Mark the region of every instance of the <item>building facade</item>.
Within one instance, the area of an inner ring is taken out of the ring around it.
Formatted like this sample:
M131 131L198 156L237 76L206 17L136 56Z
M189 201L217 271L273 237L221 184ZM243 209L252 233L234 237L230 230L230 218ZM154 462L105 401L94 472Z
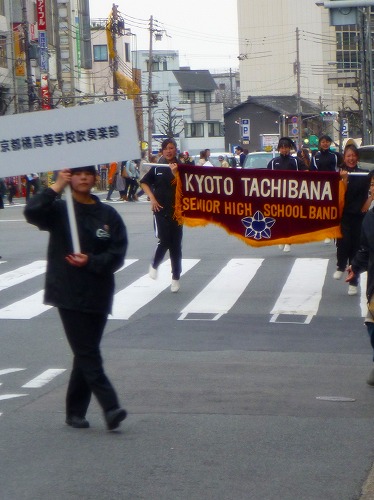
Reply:
M303 98L316 102L322 102L324 109L337 110L344 107L357 109L357 102L359 79L359 26L330 26L329 10L316 5L315 0L250 0L238 0L238 18L240 51L241 100L245 101L249 96L270 95L290 95L300 93Z
M152 143L152 151L156 153L163 138L167 136L175 136L180 151L187 151L191 154L198 154L202 149L209 148L213 151L224 151L223 101L216 101L217 86L210 72L206 70L192 70L188 68L180 68L178 51L157 50L153 52L152 58L151 81L149 71L149 50L141 50L133 53L133 65L141 71L142 93L142 102L145 136L145 140L148 140L149 121L151 125L153 138Z

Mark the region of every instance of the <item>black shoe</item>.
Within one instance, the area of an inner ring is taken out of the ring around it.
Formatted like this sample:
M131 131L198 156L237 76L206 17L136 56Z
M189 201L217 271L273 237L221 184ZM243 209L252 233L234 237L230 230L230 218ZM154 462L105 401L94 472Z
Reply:
M120 408L112 410L106 412L105 414L105 418L107 425L108 430L113 430L119 427L120 423L121 422L126 418L127 414L126 410L122 409L123 408Z
M84 417L70 416L71 417L66 417L66 424L74 428L89 428L89 423Z

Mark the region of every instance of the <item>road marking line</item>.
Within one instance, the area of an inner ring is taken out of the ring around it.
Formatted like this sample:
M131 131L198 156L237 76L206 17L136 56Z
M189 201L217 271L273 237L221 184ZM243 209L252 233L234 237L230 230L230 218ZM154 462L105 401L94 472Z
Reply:
M15 398L28 396L28 394L3 394L5 395L0 395L0 400L4 400L11 399Z
M43 304L44 294L44 289L33 294L0 309L0 319L31 319L51 309L53 306ZM122 267L116 272L118 273L138 260L139 259L127 259ZM44 265L44 269L42 272L46 271ZM17 274L14 270L13 274ZM4 276L3 274L0 279ZM39 261L42 262L46 261Z
M60 374L66 371L66 369L48 369L41 374L28 382L21 387L23 388L38 388L42 387L48 383Z
M287 315L302 316L307 316L303 324L309 324L313 317L317 313L322 295L322 290L326 275L328 263L328 259L308 258L298 258L295 262L284 286L271 312L272 316L269 322L282 322L277 320L279 316L283 314ZM287 321L284 323L292 323L292 321Z
M171 285L170 260L167 260L160 265L158 269L158 276L157 280L153 280L146 274L127 287L115 294L112 314L108 319L127 320L140 309L155 298L162 292ZM200 259L182 259L182 275L186 273L200 261Z
M4 290L10 287L21 283L32 278L45 273L46 267L46 262L44 259L39 261L35 261L27 265L18 268L14 270L0 275L0 290Z
M181 315L177 320L218 320L223 314L227 313L236 302L255 275L265 259L231 259L228 263L192 301L181 311ZM193 315L199 315L200 313L201 317L193 317Z
M0 310L0 319L30 319L35 317L45 312L53 307L53 306L43 304L44 290L41 290L36 293L29 296L24 299L18 301L6 306Z
M22 371L27 370L24 368L10 368L6 369L0 370L0 376L3 375L20 371Z
M365 318L368 310L367 305L366 287L367 289L367 272L365 272L360 274L360 300L361 316Z

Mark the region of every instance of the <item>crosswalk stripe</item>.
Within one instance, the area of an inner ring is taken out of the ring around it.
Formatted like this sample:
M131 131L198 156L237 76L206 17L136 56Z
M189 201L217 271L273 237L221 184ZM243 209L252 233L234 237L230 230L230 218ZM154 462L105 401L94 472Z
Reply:
M260 267L264 259L231 259L229 262L201 292L181 311L181 316L177 319L181 320L196 319L217 320L224 314L228 312L238 299L253 278Z
M0 395L0 400L4 400L13 399L15 398L28 396L28 394L3 394L5 395Z
M138 259L125 259L125 261L123 265L120 269L117 270L115 274L119 273L126 268L138 261Z
M116 319L127 320L136 312L152 300L163 291L170 286L171 279L170 266L170 260L167 260L158 267L158 276L157 280L153 280L147 275L143 276L124 289L115 294L112 314L108 319ZM196 265L200 259L182 259L182 275L184 274Z
M21 300L15 302L1 309L0 310L0 319L31 319L47 311L52 308L52 306L43 304L44 290L39 290L39 291ZM116 272L119 272L137 261L137 259L126 259L124 265Z
M9 369L4 369L0 370L0 376L20 371L22 371L27 370L24 368L7 368Z
M47 369L42 373L38 376L34 378L22 386L22 388L38 388L42 387L48 383L60 374L66 371L66 369Z
M0 275L0 291L21 283L46 272L46 260L41 260L39 261L35 261L27 265L17 268L17 269Z
M298 258L295 262L280 295L277 300L270 314L273 315L270 322L278 322L279 315L302 316L306 317L302 323L309 323L314 315L317 313L322 294L322 290L326 275L328 263L328 259L308 258Z
M360 299L361 317L365 317L367 313L367 298L366 294L367 280L367 272L365 272L360 275Z
M0 310L0 319L31 319L43 313L51 308L52 306L43 304L44 290L41 290L29 296L24 299L17 301L1 309Z
M283 288L270 313L270 322L287 322L308 324L318 311L326 276L329 259L311 258L298 258L295 262ZM197 294L180 312L179 320L216 320L228 312L239 299L245 289L261 267L264 259L233 259L228 262L202 291ZM144 275L117 293L114 298L113 314L108 319L126 320L169 287L171 278L170 271L170 259L159 266L159 276L157 280L151 280L148 275ZM0 319L32 319L49 310L51 306L43 304L44 289L30 295L0 309ZM10 287L20 284L45 272L46 261L40 260L0 275L0 292ZM364 318L367 310L365 293L367 277L365 272L361 275L360 294L352 299L353 308L359 306L359 313ZM184 273L193 268L201 259L183 259ZM126 259L119 273L140 259ZM117 281L117 288L120 288L121 277Z

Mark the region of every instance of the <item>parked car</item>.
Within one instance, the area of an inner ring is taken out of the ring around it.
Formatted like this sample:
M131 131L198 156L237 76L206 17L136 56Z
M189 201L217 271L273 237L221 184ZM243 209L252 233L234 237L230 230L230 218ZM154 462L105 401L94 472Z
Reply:
M364 169L370 171L374 169L374 145L365 145L367 146L362 146L358 148L359 154L359 166Z
M228 161L230 167L236 167L236 160L235 156L231 153L227 152L212 152L209 158L209 161L216 167L220 167L221 165L219 160L218 159L219 156L223 156L226 161ZM197 166L200 158L200 155L196 155L192 158Z
M253 153L248 153L243 168L246 169L266 169L269 162L274 156L272 152L251 152Z

